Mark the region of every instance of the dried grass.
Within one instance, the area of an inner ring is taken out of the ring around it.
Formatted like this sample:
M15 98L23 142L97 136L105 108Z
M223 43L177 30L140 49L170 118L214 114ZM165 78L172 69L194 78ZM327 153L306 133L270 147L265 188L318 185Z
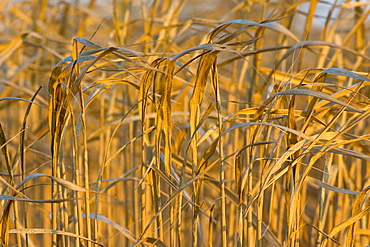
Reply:
M0 49L0 149L1 215L0 222L1 246L312 246L370 246L368 193L369 187L370 137L368 131L370 112L368 30L369 3L365 1L328 3L323 1L300 2L296 1L244 2L215 1L201 7L197 1L115 1L111 3L95 2L35 1L2 1ZM326 6L328 10L323 17L317 12Z

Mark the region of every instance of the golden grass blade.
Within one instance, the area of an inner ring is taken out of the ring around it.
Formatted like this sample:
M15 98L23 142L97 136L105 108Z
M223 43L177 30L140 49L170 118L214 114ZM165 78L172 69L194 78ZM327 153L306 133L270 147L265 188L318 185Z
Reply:
M2 212L0 224L0 236L1 242L0 242L2 246L8 246L9 240L9 228L10 212L12 204L12 201L5 201L7 202L2 205ZM0 142L3 155L5 160L5 164L8 171L9 177L9 186L13 187L14 185L13 168L10 163L10 159L8 149L6 143L6 139L4 131L2 126L0 122Z
M225 156L224 151L223 139L221 135L224 128L223 126L221 98L220 87L218 71L216 65L217 61L215 59L211 72L212 74L211 79L215 94L216 107L217 111L220 138L218 140L218 152L221 159ZM220 186L221 208L221 230L222 228L221 234L222 246L225 247L227 246L227 233L226 228L227 230L226 208L225 181L225 163L221 161L220 166ZM213 153L215 151L212 151L212 155Z
M360 192L358 196L357 196L352 209L352 215L355 215L361 212L361 207L363 206L364 202L364 200L367 200L367 194L370 189L370 187L368 187ZM353 246L354 246L354 242L355 224L357 223L352 223L354 224L350 225L347 233L346 242L346 246L350 247Z
M114 227L115 228L126 237L132 241L134 242L137 241L137 240L133 233L126 228L114 222L103 215L102 214L94 213L91 212L89 216L90 218L95 219L96 219ZM86 214L83 214L83 217L86 217Z
M59 203L69 201L79 200L83 200L86 198L73 198L55 199L35 199L20 197L4 195L0 195L0 200L19 201L23 202L40 203Z
M164 170L166 174L171 174L171 167L172 153L171 149L172 127L172 117L171 100L173 77L174 69L175 65L175 61L173 60L164 59L156 66L160 66L163 62L165 67L164 75L160 76L156 76L157 80L153 82L153 86L158 89L158 91L161 96L160 101L158 105L156 123L156 139L155 143L156 147L156 162L157 166L160 166L161 160L160 158L161 154L161 142L164 138ZM170 207L170 239L174 239L174 234L173 230L174 222L174 216L173 207ZM169 187L169 196L171 196L173 188ZM163 231L162 229L159 238L163 238ZM161 230L162 228L162 224L159 224ZM159 202L159 208L161 205Z
M191 156L193 164L192 167L192 174L194 177L199 169L198 159L197 142L196 143L197 127L199 122L201 118L201 114L200 107L202 103L206 84L209 71L216 60L217 54L216 52L211 52L201 57L197 72L195 76L193 93L190 100L190 132L192 137L190 146L191 148ZM196 181L194 187L193 200L196 204L193 210L193 229L192 233L193 237L193 247L196 247L198 243L198 233L197 229L199 220L198 215L199 210L198 203L200 198L198 194L201 187L201 182Z
M358 195L360 192L336 187L331 185L327 183L312 177L307 177L306 180L308 182L315 185L325 189L328 190L339 193L342 193L350 195Z
M213 247L213 220L212 222L213 218L213 213L215 204L213 204L210 210L209 228L208 237L208 245L209 247Z
M13 168L11 164L10 163L10 159L9 152L7 146L7 139L6 139L4 130L0 122L0 146L2 150L1 150L5 160L6 169L7 169L9 176L9 184L12 186L14 186L14 181Z
M94 191L86 189L85 188L72 183L72 182L69 181L61 178L50 175L38 173L34 173L29 175L18 184L17 189L18 189L30 180L42 177L47 177L53 180L64 187L69 189L71 190L85 192L94 192Z
M153 238L147 237L149 238L146 238L141 242L146 243L150 243L152 245L159 247L166 247L168 246L164 244L161 240Z
M6 101L10 100L21 101L25 102L39 106L43 108L47 108L48 109L46 106L39 104L30 100L25 99L21 98L13 97L2 97L4 98L0 98L0 101Z
M274 97L276 95L303 95L310 96L326 100L346 107L356 112L363 113L363 111L353 106L343 102L325 93L314 90L306 89L287 89L289 90L282 91L275 94L270 97Z
M73 233L69 232L62 231L51 229L41 229L34 228L30 229L12 229L8 232L12 234L17 233L37 234L54 234L58 235L69 236L74 238L78 238L94 244L94 245L103 246L101 247L105 246L97 242L83 236L77 235Z
M23 181L24 180L26 176L25 152L25 139L27 120L28 116L29 116L32 104L29 104L26 110L22 125L20 132L20 143L19 147L20 159L21 174L23 175L21 177ZM28 228L28 220L27 209L27 205L25 202L23 205L24 216L23 214L24 222L24 224L23 224L25 228ZM42 87L39 87L38 89L33 96L30 101L33 102L40 91ZM26 243L28 243L28 235L26 235ZM24 191L26 187L22 186L22 191Z
M210 34L208 37L208 40L212 40L214 36L218 33L223 29L231 24L240 24L250 26L255 26L272 29L273 30L282 33L293 40L299 43L299 39L291 32L283 26L273 21L260 22L260 23L248 20L242 19L236 19L238 20L233 20L227 21L223 23L212 32ZM228 39L220 39L220 40L215 43L223 43Z
M363 81L365 81L369 82L370 80L370 79L366 77L366 76L359 73L340 68L328 68L321 72L322 73L326 73L334 75L338 75L347 77Z

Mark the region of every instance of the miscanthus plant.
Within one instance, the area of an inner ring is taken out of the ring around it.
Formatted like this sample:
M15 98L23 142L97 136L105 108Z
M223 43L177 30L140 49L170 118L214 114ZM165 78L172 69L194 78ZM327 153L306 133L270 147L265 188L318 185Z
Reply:
M127 1L99 2L37 1L1 1L2 18L0 45L0 111L1 185L0 246L324 246L365 246L370 244L369 192L370 160L369 40L368 29L369 3L365 1L307 1L272 1L268 2L242 1L199 2L195 1Z

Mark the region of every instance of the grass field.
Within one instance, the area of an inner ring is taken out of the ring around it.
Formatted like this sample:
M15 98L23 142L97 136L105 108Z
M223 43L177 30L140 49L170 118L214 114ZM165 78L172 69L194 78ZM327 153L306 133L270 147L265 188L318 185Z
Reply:
M307 1L284 0L280 1L234 0L227 1L165 0L62 1L42 0L15 1L1 0L0 5L0 172L1 192L0 234L1 246L221 246L370 246L370 204L368 199L370 187L370 51L370 4L367 0Z

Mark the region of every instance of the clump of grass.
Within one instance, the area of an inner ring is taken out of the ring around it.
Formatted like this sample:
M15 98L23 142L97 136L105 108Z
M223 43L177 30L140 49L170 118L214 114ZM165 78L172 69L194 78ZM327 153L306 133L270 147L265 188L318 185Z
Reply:
M17 2L6 1L1 4L4 35L1 39L0 133L1 163L1 202L0 237L2 246L191 246L306 246L369 245L369 204L367 200L369 165L369 76L368 38L366 31L369 4L362 2L329 4L321 1L312 1L308 4L286 1L262 3L247 1L237 4L221 2L212 6L211 12L196 13L200 9L191 1L156 1L137 4L131 1L113 1L111 15L105 15L105 9L93 0L86 5L76 3L39 1ZM328 5L328 11L323 18L316 11ZM298 19L304 24L297 28ZM322 26L314 25L322 19Z

